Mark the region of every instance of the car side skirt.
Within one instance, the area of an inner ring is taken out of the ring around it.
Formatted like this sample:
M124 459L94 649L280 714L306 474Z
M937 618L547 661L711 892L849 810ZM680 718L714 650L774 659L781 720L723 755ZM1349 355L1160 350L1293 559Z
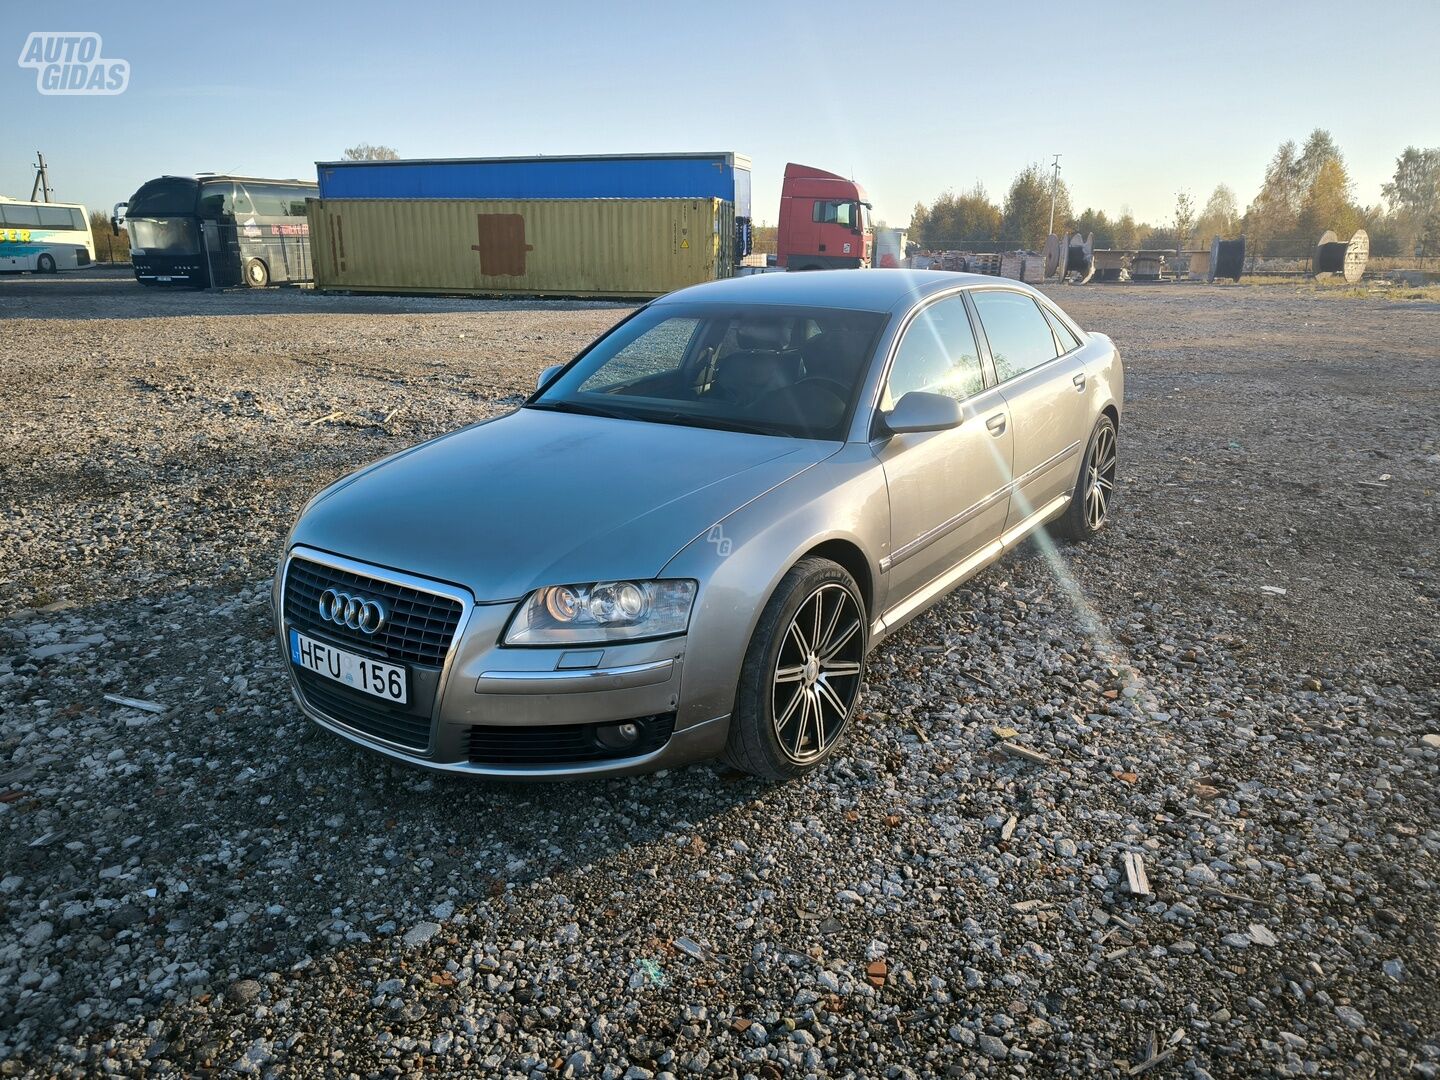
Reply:
M1056 497L995 540L977 550L959 564L934 579L883 613L872 623L870 643L872 648L878 643L940 600L951 591L989 565L1007 551L1012 549L1026 536L1063 512L1071 500L1071 495L1067 493Z

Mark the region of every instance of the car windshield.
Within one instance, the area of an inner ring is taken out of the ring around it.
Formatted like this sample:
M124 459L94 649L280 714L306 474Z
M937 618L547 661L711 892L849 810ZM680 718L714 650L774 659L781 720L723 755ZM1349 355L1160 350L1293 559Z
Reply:
M526 407L823 440L842 440L856 395L886 316L880 313L819 309L663 304L647 308L600 340Z
M199 251L197 235L193 219L187 218L157 219L129 218L125 222L133 250L145 252L171 254L193 254Z

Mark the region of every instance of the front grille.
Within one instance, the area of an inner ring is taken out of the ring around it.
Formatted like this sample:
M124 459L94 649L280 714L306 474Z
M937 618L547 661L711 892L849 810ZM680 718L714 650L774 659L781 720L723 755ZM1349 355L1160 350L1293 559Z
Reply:
M457 600L296 557L289 563L284 598L284 615L288 624L303 632L312 632L330 640L353 643L369 654L380 650L389 659L441 667L457 629L463 608ZM317 609L321 594L330 587L382 601L387 611L386 624L373 636L322 620Z
M332 719L361 733L417 750L428 749L431 726L430 716L404 712L377 699L352 690L324 677L295 666L294 670L306 700L311 706Z
M473 764L502 765L567 764L637 757L652 753L665 745L674 731L675 713L633 719L642 728L637 742L620 750L602 746L595 737L596 728L607 725L587 724L536 726L473 726L470 731L468 760Z

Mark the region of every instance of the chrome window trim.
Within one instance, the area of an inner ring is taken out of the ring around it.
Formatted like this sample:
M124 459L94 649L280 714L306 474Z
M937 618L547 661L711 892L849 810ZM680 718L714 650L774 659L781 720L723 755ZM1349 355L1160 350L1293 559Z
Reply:
M442 702L448 688L450 671L476 605L474 598L467 590L441 582L339 556L303 545L296 545L287 551L281 579L278 609L276 613L277 629L287 656L287 670L293 690L305 711L358 740L392 749L408 758L432 757L436 750ZM290 565L296 558L454 601L460 604L461 612L439 673L431 712L429 740L423 752L356 729L317 708L306 699L295 673L295 665L288 660L289 648L288 631L284 611Z
M1070 326L1068 321L1061 319L1057 310L1042 297L1036 301L1041 308L1043 313L1066 328L1076 340L1076 345L1059 353L1057 358L1063 358L1084 348L1085 342L1084 335L1078 332ZM1052 325L1052 334L1056 339L1057 349L1062 344Z

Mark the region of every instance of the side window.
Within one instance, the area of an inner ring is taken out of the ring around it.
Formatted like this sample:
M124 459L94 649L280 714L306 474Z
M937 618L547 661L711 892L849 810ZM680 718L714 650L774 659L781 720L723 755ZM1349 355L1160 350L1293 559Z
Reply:
M829 200L817 200L813 203L812 220L818 223L836 224L848 227L852 227L855 223L856 217L855 213L857 204L853 202Z
M305 191L288 185L250 185L248 189L258 213L266 217L306 217Z
M237 217L246 218L255 215L256 209L245 184L235 184L234 211Z
M34 206L9 204L3 206L4 221L8 225L14 227L38 227L40 223L39 207Z
M65 230L70 230L76 227L69 208L43 206L38 208L41 227L46 228Z
M1020 293L1000 290L976 290L971 294L988 340L998 379L1003 382L1045 363L1057 355L1055 341L1048 322L1032 299Z
M226 182L201 184L199 207L199 215L208 220L224 220L234 218L234 185Z
M985 386L976 342L962 298L955 296L934 303L923 309L908 327L897 351L881 405L882 409L889 410L908 392L921 391L945 394L959 401L978 392Z
M1042 305L1042 311L1060 343L1062 355L1080 347L1080 342L1066 324L1050 310Z

